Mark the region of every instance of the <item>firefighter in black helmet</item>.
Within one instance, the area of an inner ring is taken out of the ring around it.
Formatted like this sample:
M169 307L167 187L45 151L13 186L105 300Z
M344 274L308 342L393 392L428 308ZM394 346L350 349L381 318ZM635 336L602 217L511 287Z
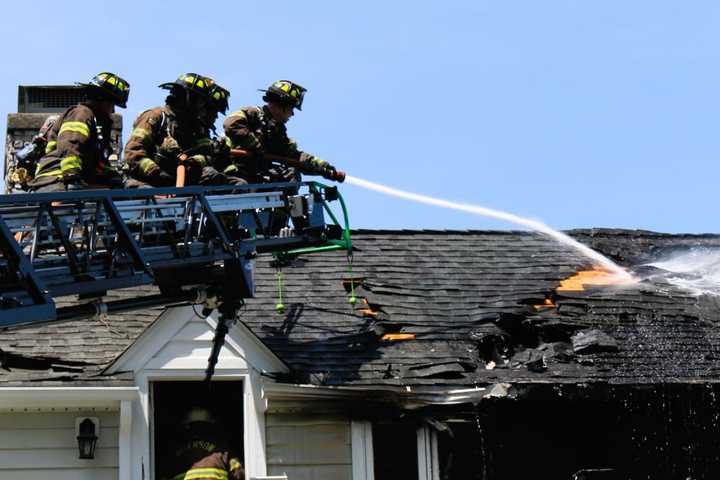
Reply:
M280 80L271 84L264 92L263 99L266 105L245 107L230 114L223 123L226 142L231 148L244 150L250 153L251 157L238 159L224 171L229 175L238 175L253 182L293 180L299 179L301 173L325 176L330 179L337 173L336 168L317 156L299 150L295 141L288 137L286 125L296 109L301 111L306 89L290 80ZM300 167L289 167L277 164L273 165L268 161L273 155L285 157L299 161Z
M123 183L119 172L111 165L109 157L112 152L111 143L112 114L115 106L125 108L129 96L130 86L126 80L110 72L101 72L86 83L79 83L85 90L85 100L79 104L69 108L63 112L47 134L47 143L45 155L38 163L34 178L28 185L32 191L41 191L45 192L91 188L120 188Z
M126 184L128 188L197 185L245 184L241 179L230 179L212 167L217 145L210 137L218 111L213 95L217 90L215 82L208 77L194 73L181 74L174 82L164 83L158 87L169 90L164 106L144 111L137 117L124 151L125 167L131 177ZM185 182L178 181L178 166L185 168Z
M172 474L171 480L245 480L245 473L240 458L232 453L224 434L214 415L208 409L201 407L194 407L187 412L182 421L182 433L179 444L173 451L175 469Z

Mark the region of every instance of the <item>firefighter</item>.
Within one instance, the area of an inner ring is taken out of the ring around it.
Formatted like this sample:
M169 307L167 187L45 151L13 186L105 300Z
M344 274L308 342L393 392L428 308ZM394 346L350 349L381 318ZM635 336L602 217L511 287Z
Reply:
M269 181L286 181L299 180L301 173L334 177L338 172L332 165L318 157L298 149L297 144L287 134L286 123L294 114L294 109L301 110L306 88L287 80L280 80L269 86L264 92L263 100L266 105L245 107L230 114L223 123L226 142L232 149L239 149L249 152L250 156L243 158L235 158L232 164L225 169L226 174L242 177L253 183ZM271 165L269 161L273 155L283 156L299 161L300 166L292 167L277 164Z
M209 410L199 407L194 407L188 411L182 422L184 435L180 444L174 451L174 460L177 472L172 480L237 480L246 479L244 469L238 457L232 454L227 441L221 434L221 430L216 419Z
M48 132L45 156L38 161L34 178L28 185L31 191L46 192L92 188L121 188L123 184L122 177L112 165L109 158L112 152L111 141L112 114L115 106L125 108L129 95L130 86L127 81L110 72L102 72L92 78L89 83L79 85L85 88L85 100L79 104L69 108L62 113Z
M214 123L220 113L226 115L228 108L228 103L230 92L216 83L211 90L211 109L209 109L209 115L208 119ZM213 167L220 171L226 170L228 166L232 164L230 156L231 151L230 146L227 140L224 138L214 143L214 148ZM247 183L236 170L229 169L227 174L228 183L240 184Z
M38 162L45 154L47 147L49 132L59 118L59 114L54 114L47 117L41 127L37 135L34 136L30 142L21 149L14 152L6 179L7 190L14 193L26 191L29 189L28 184L34 177Z
M198 185L220 185L230 183L246 183L239 179L229 179L210 165L213 156L217 154L218 142L212 141L209 136L217 116L217 108L211 97L215 83L211 78L193 73L181 74L174 82L160 84L160 88L170 90L164 106L143 111L136 119L124 152L124 167L131 178L126 182L126 188ZM178 172L184 175L185 181L178 177Z

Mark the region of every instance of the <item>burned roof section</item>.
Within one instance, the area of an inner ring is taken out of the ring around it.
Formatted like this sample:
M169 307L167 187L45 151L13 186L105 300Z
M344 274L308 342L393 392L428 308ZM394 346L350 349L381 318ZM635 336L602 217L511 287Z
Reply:
M284 314L276 314L277 272L268 258L257 261L257 298L248 300L240 319L293 370L283 381L327 385L400 386L452 388L500 383L622 383L709 382L719 381L720 303L713 297L695 295L657 277L630 286L590 285L580 288L559 288L563 282L593 267L587 259L544 237L527 232L483 231L384 231L362 230L354 232L355 252L351 271L345 254L338 252L307 256L282 267ZM106 377L100 373L160 314L160 309L111 316L105 319L0 331L0 348L11 360L0 374L3 384L38 384L131 381L125 376ZM720 248L720 235L668 235L649 232L599 229L570 232L578 239L637 272L664 253L697 247ZM135 295L152 293L131 288L115 295ZM34 357L36 362L18 360Z
M309 258L284 270L286 304L292 305L285 317L267 315L268 305L260 299L249 302L244 321L296 371L295 381L331 385L348 384L414 386L464 386L503 382L602 382L625 383L712 381L718 378L718 332L712 320L720 312L706 300L669 284L644 281L632 286L589 286L585 289L557 289L563 281L593 267L587 259L544 237L524 232L361 231L356 234L353 274L348 275L346 259L340 254ZM703 246L720 247L720 236L666 235L640 231L584 230L573 234L629 268L654 259L654 252ZM273 272L260 270L258 288L266 294L274 288ZM359 301L353 306L346 301L353 292Z

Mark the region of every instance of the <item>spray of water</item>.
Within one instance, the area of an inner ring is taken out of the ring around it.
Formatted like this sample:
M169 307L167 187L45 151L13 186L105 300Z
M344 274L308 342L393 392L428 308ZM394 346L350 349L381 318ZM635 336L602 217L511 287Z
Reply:
M697 295L703 294L720 295L720 249L696 247L686 251L676 253L649 264L647 264L661 270L648 278L652 279L662 279Z
M633 277L627 272L606 257L561 232L553 229L541 222L521 217L510 213L470 204L458 203L400 190L347 175L345 182L352 185L389 195L420 203L498 219L526 227L543 234L575 250L584 256L592 260L594 264L608 271L617 277L619 281L632 281Z

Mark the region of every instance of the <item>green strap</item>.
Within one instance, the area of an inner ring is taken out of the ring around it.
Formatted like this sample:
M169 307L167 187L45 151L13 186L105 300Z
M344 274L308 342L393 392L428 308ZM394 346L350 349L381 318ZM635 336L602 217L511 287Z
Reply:
M285 310L282 293L283 285L283 274L280 266L278 266L276 274L277 280L278 298L278 302L276 305L276 312L279 314L283 314Z
M352 266L352 262L353 258L351 252L348 252L347 258L348 260L348 273L350 280L351 291L351 295L348 301L351 305L355 305L357 301L357 298L355 294L354 284L354 280Z

